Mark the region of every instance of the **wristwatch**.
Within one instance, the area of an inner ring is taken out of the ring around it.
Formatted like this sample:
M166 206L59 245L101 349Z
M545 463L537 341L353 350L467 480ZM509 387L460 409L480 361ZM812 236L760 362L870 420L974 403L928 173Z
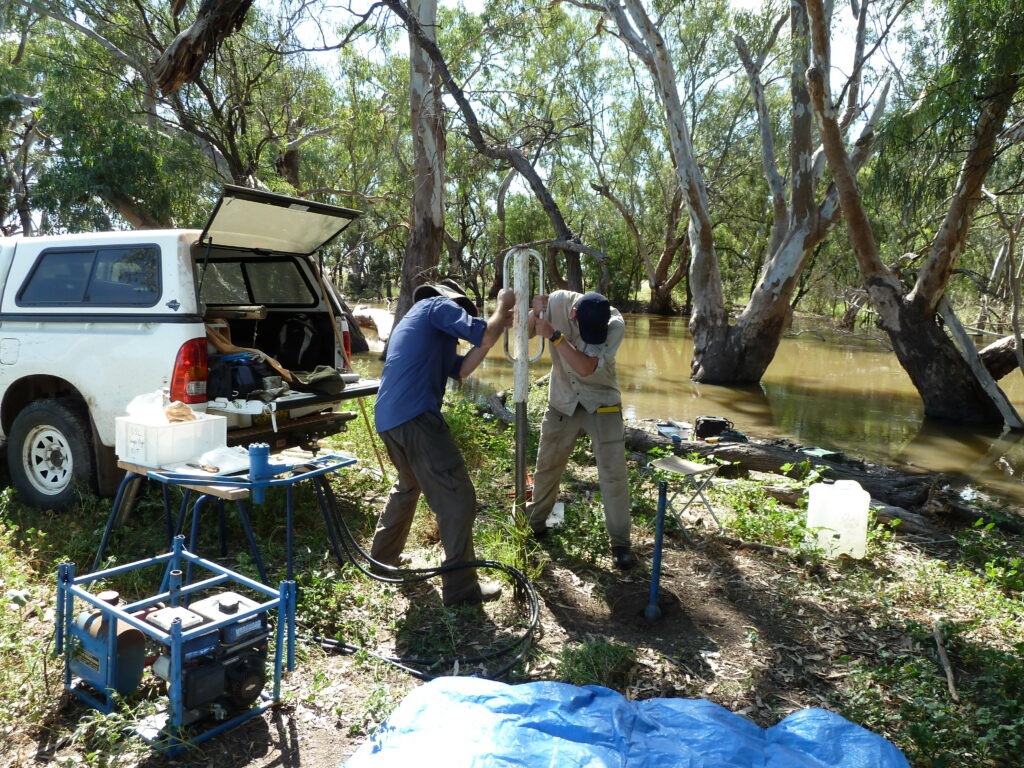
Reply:
M560 330L555 330L549 338L549 340L553 346L557 346L563 339L563 335Z

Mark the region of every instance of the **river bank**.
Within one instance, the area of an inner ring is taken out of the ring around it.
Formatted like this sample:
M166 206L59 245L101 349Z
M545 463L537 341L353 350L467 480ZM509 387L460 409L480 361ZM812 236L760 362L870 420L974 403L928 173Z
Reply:
M511 515L512 435L499 419L480 413L474 402L451 394L444 410L477 486L479 511L475 534L478 556L514 564L534 581L540 617L529 651L504 678L510 682L546 680L610 686L631 698L670 697L707 698L764 726L806 707L826 707L894 741L915 765L1013 766L1024 725L1024 611L1020 537L988 527L937 521L946 535L940 540L900 532L900 526L872 525L864 560L829 560L801 548L805 532L799 498L811 478L755 469L715 481L708 498L727 530L723 536L705 513L685 517L689 543L672 521L667 532L656 623L643 617L649 595L656 489L640 453L630 460L634 546L639 566L623 573L611 567L592 457L583 442L570 463L562 488L566 519L538 546ZM299 496L295 529L301 630L368 649L342 656L303 643L296 672L286 677L283 706L180 757L174 765L255 768L300 764L309 768L335 768L366 739L418 680L373 656L475 656L507 646L527 629L528 613L508 583L501 599L480 609L445 610L434 582L394 586L373 581L349 563L338 565L326 548L323 525L309 499ZM74 516L39 513L20 507L9 492L0 499L0 754L4 765L162 766L169 764L124 731L133 714L152 706L158 687L129 703L125 714L101 717L62 692L58 662L49 658L55 566L66 559L88 563L109 506L88 498ZM331 446L356 453L361 461L333 483L343 517L359 542L368 542L388 488L375 461L373 436L358 419ZM160 498L150 495L112 540L110 552L126 560L163 545ZM274 579L284 566L280 500L272 497L253 514L253 525ZM432 515L422 510L407 547L415 566L436 565L441 557ZM252 573L241 531L230 527L228 566ZM421 668L434 674L487 674L502 661ZM214 526L202 536L203 552L218 550ZM769 490L788 485L798 500L781 502ZM535 401L530 412L534 422L542 411Z
M699 416L727 417L739 431L766 439L788 440L808 446L844 453L910 473L925 472L960 478L980 491L986 489L1010 503L1024 506L1024 433L1006 433L925 421L920 399L884 339L865 333L839 333L818 317L798 316L759 385L743 386L699 385L689 380L693 341L683 318L629 314L617 366L626 418L693 422ZM498 343L462 389L481 399L511 386L513 371ZM1024 376L1015 372L999 382L1020 411L1024 411ZM356 356L369 375L379 374L381 344L370 333L371 352ZM535 377L544 374L549 366L544 359L535 363Z

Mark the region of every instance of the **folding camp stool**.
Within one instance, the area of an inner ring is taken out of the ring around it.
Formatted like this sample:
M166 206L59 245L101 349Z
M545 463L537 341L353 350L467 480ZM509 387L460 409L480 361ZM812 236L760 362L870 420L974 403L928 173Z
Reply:
M722 533L724 527L714 511L704 493L719 469L719 464L702 464L686 460L673 455L651 461L649 467L678 475L680 479L679 487L674 491L667 503L667 510L673 514L685 533L685 529L682 525L681 516L693 503L699 497ZM684 493L689 493L687 500L676 510L674 506L676 499Z
M681 520L680 514L688 509L696 498L700 498L719 527L720 531L724 529L703 492L717 472L719 465L704 465L682 459L673 455L650 462L649 467L678 475L680 479L680 487L668 499L668 481L658 480L659 497L655 530L655 539L649 596L649 601L644 612L645 618L651 622L661 617L661 610L658 601L662 555L665 512L668 511L672 513L680 527L680 531L690 545L694 544ZM689 497L677 513L672 505L679 494L690 492Z

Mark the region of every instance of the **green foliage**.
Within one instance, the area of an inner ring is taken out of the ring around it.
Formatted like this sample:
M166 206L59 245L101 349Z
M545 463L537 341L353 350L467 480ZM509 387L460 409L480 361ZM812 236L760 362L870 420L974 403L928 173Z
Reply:
M730 510L723 521L729 530L740 539L796 549L802 546L806 533L805 513L800 510L785 506L766 494L758 484L742 483L731 487L723 493Z
M963 627L944 625L944 641L952 663L965 666L973 672L968 682L958 684L959 704L952 701L946 688L946 679L935 650L931 630L918 624L910 624L903 630L916 640L914 651L897 654L882 652L877 659L858 665L839 695L840 712L868 728L888 735L904 750L913 765L947 768L964 765L969 756L974 764L985 766L1014 765L1024 746L1024 643L1003 651L966 640Z
M299 597L296 610L305 632L358 646L374 646L378 638L378 632L394 625L398 617L394 601L396 589L393 585L382 585L380 589L368 589L369 579L350 564L338 571L332 564L323 561L319 566L309 567L298 574L297 580Z
M622 691L628 686L631 672L637 660L635 647L627 644L598 640L578 645L564 647L559 655L557 673L559 679L575 685L600 685Z
M784 474L799 481L801 487L807 487L819 481L825 474L823 467L820 465L812 465L808 459L797 463L787 463L782 465L779 469Z
M957 536L961 554L967 564L975 568L977 573L1010 595L1024 593L1024 558L1018 542L1009 540L996 528L994 523L979 518L971 528L960 531Z

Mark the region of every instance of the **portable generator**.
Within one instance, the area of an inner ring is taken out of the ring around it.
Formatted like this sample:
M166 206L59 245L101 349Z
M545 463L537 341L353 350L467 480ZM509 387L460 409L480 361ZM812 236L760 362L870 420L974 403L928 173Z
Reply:
M65 655L65 688L95 708L108 713L140 687L148 665L153 675L166 683L166 707L136 723L135 730L142 738L172 755L263 712L280 701L280 685L285 657L289 671L294 667L295 581L282 581L276 590L184 550L184 538L177 536L171 553L75 578L74 564L63 563L58 570L56 651ZM86 588L92 581L107 580L132 570L159 564L166 565L157 595L125 604L110 590L93 594ZM183 584L183 564L207 570L213 575L190 584ZM75 612L75 600L88 604L86 609ZM212 722L205 732L201 723ZM247 590L245 595L230 588Z

